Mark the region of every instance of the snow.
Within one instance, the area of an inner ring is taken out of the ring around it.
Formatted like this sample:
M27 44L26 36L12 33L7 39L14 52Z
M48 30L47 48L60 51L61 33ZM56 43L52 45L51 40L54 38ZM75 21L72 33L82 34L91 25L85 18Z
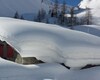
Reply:
M22 65L18 64L8 61L4 60L0 58L0 80L99 80L100 78L100 67L95 67L87 69L81 70L69 70L59 64L53 63L50 64L46 63L41 64L37 65Z
M94 35L100 37L100 26L96 25L80 25L78 26L74 26L73 29L76 30L80 31Z
M47 80L51 79L49 80L54 80L56 77L57 76L65 72L65 71L69 71L67 69L59 64L47 64L47 63L36 65L32 65L26 66L28 65L22 65L18 64L8 61L4 60L0 58L0 80L44 80L49 79Z
M62 74L58 77L58 80L62 80L63 79L64 80L68 79L66 80L99 80L100 78L99 74L100 76L100 67L95 67L93 68L82 70L70 70L69 72L67 71L66 73ZM62 77L61 78L61 76L62 76Z
M42 8L44 8L47 12L49 10L49 6L51 2L50 0L44 0L43 4L42 2L41 4L41 0L0 0L0 16L13 17L14 17L15 13L18 12L20 16L24 14L29 14L33 13L37 14L38 11ZM49 2L48 3L48 4L45 3Z
M80 68L88 64L100 64L100 38L96 36L89 34L78 31L75 31L68 29L60 27L61 26L47 24L43 23L32 22L23 20L19 20L10 18L5 18L1 17L0 20L0 39L3 41L5 41L12 46L15 50L19 52L22 57L36 57L36 58L45 62L52 63L53 62L59 63L63 63L67 66L75 68Z

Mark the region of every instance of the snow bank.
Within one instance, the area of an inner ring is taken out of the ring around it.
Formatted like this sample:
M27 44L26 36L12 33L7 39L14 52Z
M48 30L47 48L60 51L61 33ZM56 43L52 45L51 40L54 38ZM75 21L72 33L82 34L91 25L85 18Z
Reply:
M57 76L69 70L67 70L67 69L62 66L58 64L47 64L33 65L27 66L18 64L8 61L4 60L0 58L0 80L43 80L47 79L54 80L56 77Z
M60 75L57 80L63 80L61 79L66 80L99 80L100 78L100 67L96 67L92 68L83 70L70 70L68 73L68 71Z
M4 60L0 58L0 80L99 80L100 78L100 67L96 67L88 69L82 70L69 70L60 65L55 63L56 64L46 64L48 63L36 65L31 65L27 66L18 64Z
M94 25L80 25L78 26L74 26L73 29L76 30L80 31L94 35L100 37L100 26Z
M5 41L13 47L14 47L15 50L19 52L22 57L36 57L36 58L41 60L45 62L52 62L65 63L66 66L74 67L82 67L88 64L100 64L100 38L92 35L81 32L71 30L63 28L59 26L47 24L32 22L19 20L15 19L7 18L0 18L0 37L2 41Z

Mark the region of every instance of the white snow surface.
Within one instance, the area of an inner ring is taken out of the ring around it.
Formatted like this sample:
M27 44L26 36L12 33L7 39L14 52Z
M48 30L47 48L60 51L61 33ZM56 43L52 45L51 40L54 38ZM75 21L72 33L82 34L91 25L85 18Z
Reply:
M46 63L37 65L22 65L8 61L4 60L0 58L0 80L47 80L45 79L50 80L54 80L58 78L56 77L61 75L59 74L62 74L67 71L67 69L59 64L54 63L56 64L50 64Z
M22 57L36 57L36 58L45 62L49 62L50 63L54 62L59 63L63 63L67 66L69 66L75 68L79 68L84 66L88 64L100 64L100 38L96 36L89 34L83 32L75 31L68 29L60 27L61 26L47 24L41 23L32 22L23 20L12 19L10 18L5 18L1 17L0 20L0 39L3 41L5 41L12 46L15 50L19 52Z
M18 12L21 17L22 14L33 13L37 14L38 11L42 8L47 11L49 10L50 0L42 0L45 2L41 3L41 0L0 0L0 16L2 16L6 17L4 16L9 17L14 17L15 13Z
M53 63L48 63L50 64L46 63L37 65L22 65L18 64L8 61L4 60L0 58L0 80L99 80L100 78L100 67L96 67L88 69L80 70L69 70L59 64Z
M100 37L100 26L96 25L80 25L78 26L74 26L73 29L76 30L80 31L94 35Z

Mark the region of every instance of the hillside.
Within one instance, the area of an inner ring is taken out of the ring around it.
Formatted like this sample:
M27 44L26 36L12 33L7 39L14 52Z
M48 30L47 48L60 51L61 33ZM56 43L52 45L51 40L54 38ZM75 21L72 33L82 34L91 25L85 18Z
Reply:
M41 0L0 0L0 16L4 16L5 18L5 16L9 17L13 17L17 11L20 15L25 14L32 13L33 14L38 12L39 10L39 9L43 8L47 11L48 11L50 2L49 1L51 0L43 0L45 1L41 3Z

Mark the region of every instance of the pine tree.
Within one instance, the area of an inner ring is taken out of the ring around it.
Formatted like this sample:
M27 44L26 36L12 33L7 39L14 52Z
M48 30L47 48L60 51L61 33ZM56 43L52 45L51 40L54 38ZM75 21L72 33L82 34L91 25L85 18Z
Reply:
M55 2L54 7L52 11L52 15L53 17L57 17L58 15L58 0L55 0Z
M39 10L37 17L37 21L40 22L41 22L41 11Z
M43 3L43 0L41 0L41 3Z
M24 20L23 14L20 19Z
M37 21L41 22L45 17L46 16L46 12L42 7L41 10L39 10L37 17Z
M44 19L46 15L46 12L43 8L40 10L42 19Z
M65 14L66 10L66 2L67 1L63 0L62 11L61 9L62 14Z
M14 16L14 18L19 19L20 17L17 11Z
M66 10L66 4L65 0L63 0L63 3L61 11L61 23L64 23L65 19L64 14L65 16Z

